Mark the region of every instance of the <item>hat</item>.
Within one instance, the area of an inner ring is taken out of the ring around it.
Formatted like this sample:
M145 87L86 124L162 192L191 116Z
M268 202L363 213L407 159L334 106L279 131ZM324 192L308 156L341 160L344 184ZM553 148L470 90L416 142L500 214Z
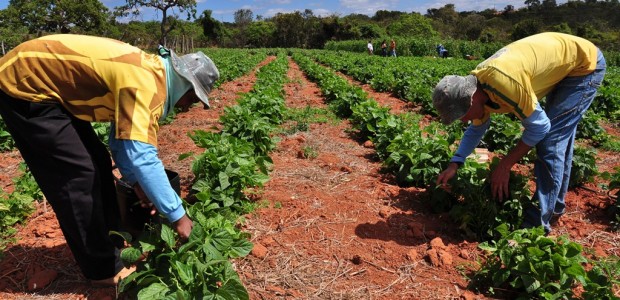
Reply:
M462 118L468 111L472 103L472 97L477 88L477 78L473 75L462 76L452 75L447 75L437 85L434 90L432 98L434 107L439 113L442 123L446 124L450 124L456 120Z
M197 96L204 104L205 108L209 108L208 95L215 81L219 80L219 72L213 61L202 52L191 53L178 57L175 52L171 51L171 57L172 65L176 72L191 83Z

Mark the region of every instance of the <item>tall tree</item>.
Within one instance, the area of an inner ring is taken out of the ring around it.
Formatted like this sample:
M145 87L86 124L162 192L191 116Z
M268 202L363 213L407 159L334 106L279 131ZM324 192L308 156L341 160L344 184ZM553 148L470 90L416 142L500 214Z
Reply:
M402 15L394 22L387 27L387 34L394 36L422 37L430 38L437 35L437 34L432 27L431 20L423 16L418 13L411 13Z
M304 21L302 15L298 10L293 13L277 13L271 20L275 25L276 29L275 32L275 45L279 47L301 47L302 41L300 34L298 33L303 32L303 23Z
M235 23L239 26L246 26L253 21L253 12L249 9L240 9L234 12L234 19Z
M454 4L448 4L438 9L428 9L426 16L433 20L434 28L445 36L451 37L455 37L457 29L456 27L460 17L458 12L456 12Z
M146 7L154 9L162 13L162 17L160 25L160 32L159 43L162 45L166 45L166 38L169 32L173 30L176 25L176 21L178 20L178 15L173 11L178 9L178 14L187 13L187 20L195 18L196 10L196 0L125 0L126 4L115 8L117 15L122 16L134 15L136 16L142 13L141 9ZM172 11L172 15L169 15L169 11Z
M223 26L221 22L218 21L212 17L212 10L205 10L202 15L199 19L199 23L202 25L203 31L203 35L213 42L219 41L222 34L222 30Z
M81 33L88 32L101 33L108 24L110 15L108 9L98 0L11 0L5 11L3 18L7 18L2 22L14 26L23 26L27 27L30 33L34 33L41 34L45 32L58 33L77 32Z
M249 9L240 9L234 12L234 17L235 23L239 34L237 34L238 47L245 47L247 42L247 38L246 31L248 27L253 21L253 12Z

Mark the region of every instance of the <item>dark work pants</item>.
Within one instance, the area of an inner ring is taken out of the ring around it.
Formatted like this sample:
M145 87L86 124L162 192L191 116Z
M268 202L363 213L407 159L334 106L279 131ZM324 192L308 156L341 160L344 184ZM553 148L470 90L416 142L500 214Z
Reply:
M122 269L122 264L119 258L119 251L109 234L109 230L118 230L120 220L110 156L105 146L97 137L90 123L75 118L59 104L44 104L14 99L0 91L0 113L20 152L46 198L52 206L68 245L85 277L94 280L112 277Z

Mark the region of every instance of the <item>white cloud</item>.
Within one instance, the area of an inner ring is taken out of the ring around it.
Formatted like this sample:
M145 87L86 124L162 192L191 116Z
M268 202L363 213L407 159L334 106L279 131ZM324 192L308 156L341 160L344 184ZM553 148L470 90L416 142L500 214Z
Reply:
M333 14L333 12L327 9L313 9L312 11L315 16L324 17L329 16Z
M398 0L340 0L340 6L344 7L346 11L345 14L354 13L364 14L372 16L379 10L398 10Z

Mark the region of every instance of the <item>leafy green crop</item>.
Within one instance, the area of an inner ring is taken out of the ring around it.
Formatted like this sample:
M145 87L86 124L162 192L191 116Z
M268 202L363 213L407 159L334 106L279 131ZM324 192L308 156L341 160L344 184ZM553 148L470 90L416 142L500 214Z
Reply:
M574 242L569 241L567 237L561 236L557 238L546 237L543 228L521 229L509 232L507 225L503 224L497 227L497 231L501 234L501 238L496 241L480 243L479 248L488 251L489 255L479 271L472 276L471 286L480 291L493 294L502 297L508 296L519 299L568 299L572 294L572 288L577 283L586 284L586 272L583 265L588 260L581 254L582 246Z
M43 195L41 191L25 163L20 163L19 168L23 173L19 177L14 179L14 192L7 194L0 190L0 252L11 241L6 239L17 233L14 225L25 220L35 210L34 201L43 199Z
M184 244L177 248L177 242L174 231L168 224L161 224L154 226L135 246L122 250L121 257L126 265L137 264L137 271L133 273L122 281L119 291L133 298L149 300L156 299L249 299L249 295L229 261L230 258L243 257L251 251L252 245L248 240L247 234L241 232L235 227L235 223L212 211L206 211L206 215L196 210L190 210L193 214L194 225L188 241ZM140 262L139 257L146 255L145 259Z
M452 154L450 146L455 141L450 139L450 135L437 134L437 132L430 133L437 127L429 126L425 128L425 132L415 127L410 127L394 137L387 149L389 155L384 162L387 169L395 173L397 182L401 185L411 185L419 187L425 187L434 183L439 173L444 169Z
M498 114L493 116L492 123L483 138L483 142L486 143L488 149L491 151L505 154L517 144L521 136L521 123L504 114Z
M6 125L2 119L1 117L0 119L0 151L7 151L13 149L15 146L14 141L7 129Z
M596 165L596 151L592 148L584 147L576 145L574 150L569 186L571 188L581 186L588 182L593 182L595 177L598 173Z
M509 182L509 196L501 203L491 197L490 180L491 170L498 164L499 159L495 158L490 165L476 162L475 160L467 160L463 166L458 170L457 178L453 178L451 185L451 194L456 198L460 199L457 203L453 204L449 213L452 219L457 223L458 227L468 235L484 241L495 236L494 228L504 223L511 231L518 228L522 225L524 209L527 205L533 205L527 176L511 172Z
M204 152L195 159L192 166L192 171L197 179L192 188L199 193L199 197L216 200L221 207L240 206L239 199L246 199L243 190L248 187L261 186L268 180L268 173L272 163L271 159L267 156L256 156L254 152L254 145L246 141L231 136L197 130L191 137L197 144L205 148Z

